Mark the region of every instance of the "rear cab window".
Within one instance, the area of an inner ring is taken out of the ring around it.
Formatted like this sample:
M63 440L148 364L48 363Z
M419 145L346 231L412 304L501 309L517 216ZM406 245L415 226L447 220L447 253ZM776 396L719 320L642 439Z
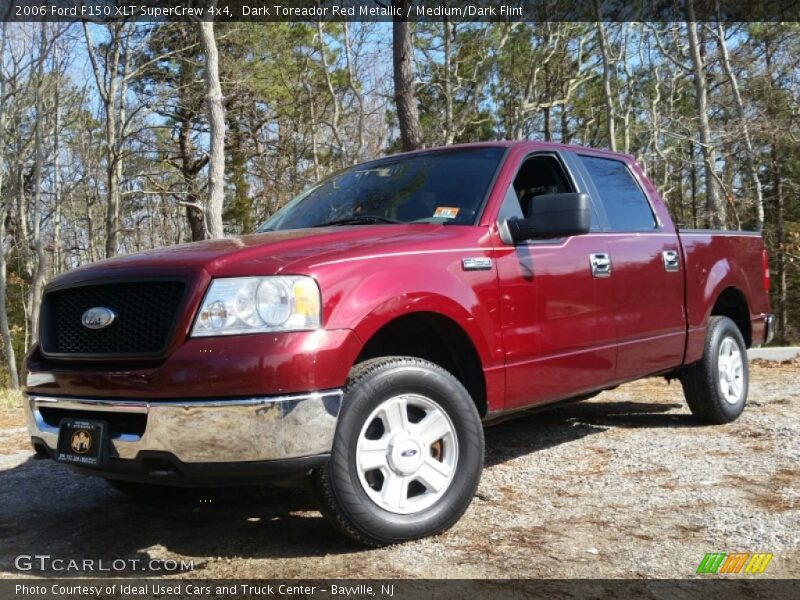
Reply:
M657 226L657 221L647 198L625 163L619 160L588 155L578 155L579 159L587 171L593 182L608 218L612 231L633 232L653 231Z

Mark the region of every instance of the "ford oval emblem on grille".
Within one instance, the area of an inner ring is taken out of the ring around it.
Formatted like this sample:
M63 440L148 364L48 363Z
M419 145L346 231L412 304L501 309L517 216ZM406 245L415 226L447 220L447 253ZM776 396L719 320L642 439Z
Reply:
M90 329L97 330L107 327L113 323L116 317L116 315L113 310L105 307L94 307L85 311L80 319L83 326Z

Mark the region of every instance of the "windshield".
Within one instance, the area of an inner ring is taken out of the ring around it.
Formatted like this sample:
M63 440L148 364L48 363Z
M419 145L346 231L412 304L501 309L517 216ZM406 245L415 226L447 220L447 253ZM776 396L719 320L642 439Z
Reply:
M356 166L339 172L325 179L288 203L260 227L259 231L285 230L330 225L389 223L436 223L473 224L505 151L503 147L484 147L438 152L433 152L388 159Z

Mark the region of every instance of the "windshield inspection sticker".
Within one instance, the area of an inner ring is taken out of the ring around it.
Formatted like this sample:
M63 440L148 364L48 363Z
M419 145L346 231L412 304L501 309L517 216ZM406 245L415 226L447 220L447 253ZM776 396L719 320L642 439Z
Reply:
M444 218L451 219L456 218L460 208L454 207L436 207L433 217L438 218Z

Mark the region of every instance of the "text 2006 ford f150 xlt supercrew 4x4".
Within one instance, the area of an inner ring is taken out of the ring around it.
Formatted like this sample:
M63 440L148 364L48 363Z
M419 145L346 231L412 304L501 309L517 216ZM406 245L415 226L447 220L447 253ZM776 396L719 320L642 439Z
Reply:
M768 303L769 274L762 239L755 233L676 230L655 188L630 157L582 148L529 142L454 146L389 157L340 171L304 192L269 219L255 235L183 245L104 261L66 273L47 286L42 305L39 343L26 358L25 380L30 434L37 452L101 477L125 492L160 494L160 485L192 486L309 478L325 513L340 530L367 544L386 544L435 534L457 522L472 500L483 466L483 421L557 400L582 398L631 380L656 374L680 378L691 413L706 423L734 421L745 406L748 387L747 347L769 342L773 329Z

